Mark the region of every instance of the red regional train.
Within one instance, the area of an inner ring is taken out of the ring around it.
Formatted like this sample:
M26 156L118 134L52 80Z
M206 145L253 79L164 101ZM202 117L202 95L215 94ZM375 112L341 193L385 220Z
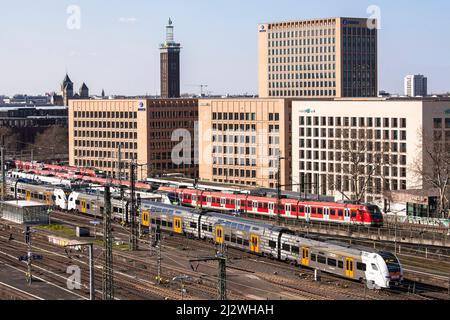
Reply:
M378 206L374 205L366 205L344 204L332 202L319 202L288 199L281 199L280 204L279 213L281 217L292 219L297 219L309 221L338 223L379 227L383 225L383 216ZM197 207L214 210L236 212L240 212L270 216L276 216L278 213L276 208L277 204L277 198L260 197L243 194L230 194L190 189L181 189L169 187L160 187L158 191L176 195L183 206Z

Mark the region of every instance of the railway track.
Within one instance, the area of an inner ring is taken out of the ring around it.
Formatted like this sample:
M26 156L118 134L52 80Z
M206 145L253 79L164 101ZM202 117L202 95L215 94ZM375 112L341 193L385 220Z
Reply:
M196 252L204 252L211 255L215 246L210 243L197 240L193 240L181 237L172 237L166 236L164 240L164 251L169 250L173 252L175 258L179 256L180 246L184 247L188 253L191 249ZM332 293L334 298L341 299L344 297L351 297L354 299L380 298L370 294L364 295L353 292L356 287L361 290L361 285L348 281L348 282L336 277L329 277L335 281L346 283L343 287L353 287L351 291L338 289L332 290L333 287L327 286L326 290L336 291L336 294ZM136 269L136 273L144 272L146 277L156 275L157 263L149 259L143 260L124 253L124 252L114 250L114 256L122 257L143 263L146 269L142 270ZM202 275L186 272L186 269L171 266L166 263L164 268L168 277L176 276L183 274L199 278L203 281L213 284L218 279L214 276L206 275ZM198 296L202 297L209 296L209 298L217 296L217 292L214 286L197 283L193 284L185 283L185 287ZM271 278L270 275L266 275L265 281L284 289L293 295L302 296L298 288L299 283L282 281ZM93 228L88 223L92 218L79 215L60 214L56 218L62 222L70 215L69 221L75 225L81 225ZM300 272L311 274L311 270L296 268L282 262L269 262L265 261L265 265L271 263L273 267L279 268L291 272L295 278L294 274ZM256 256L231 248L228 252L231 258L239 258L239 260L249 260ZM234 300L244 299L245 295L229 292L228 297ZM304 298L315 299L319 298L323 300L325 298L318 293L315 287L316 292L310 292L310 296ZM167 292L161 292L157 295L163 298L170 297L169 292L174 292L174 289ZM140 245L149 246L149 242L144 239L140 239ZM114 229L123 228L119 224L114 224ZM125 263L124 267L130 269L130 265ZM303 292L303 296L307 296L308 292ZM260 261L252 266L253 271L256 264L260 263ZM175 296L180 297L179 291ZM245 271L246 267L240 269ZM390 298L382 296L381 298ZM305 286L302 281L301 285ZM186 295L187 299L190 296Z

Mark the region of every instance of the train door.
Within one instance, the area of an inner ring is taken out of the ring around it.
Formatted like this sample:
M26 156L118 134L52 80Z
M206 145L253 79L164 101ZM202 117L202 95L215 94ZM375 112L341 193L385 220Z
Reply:
M269 203L269 213L270 215L274 215L274 210L275 204L273 203Z
M330 209L328 208L324 208L324 214L323 218L324 216L324 221L329 221L329 219Z
M350 223L350 209L346 208L344 212L344 220L346 223Z
M226 207L226 199L225 198L221 198L221 206L224 210Z
M216 243L219 244L223 244L224 242L224 237L223 226L219 225L217 225L216 228Z
M174 232L178 234L181 234L182 232L182 222L181 218L177 217L174 217Z
M51 204L52 206L52 193L48 192L45 195L46 204L50 206Z
M27 201L31 201L31 192L30 191L26 191L26 199Z
M240 211L241 207L241 200L240 199L236 199L236 211Z
M306 247L302 248L302 255L301 264L304 266L309 266L309 261L310 263L309 256L309 248L304 248Z
M150 215L148 211L143 211L142 214L142 225L148 227L150 227Z
M309 206L305 206L305 219L308 223L310 221L311 213L311 207Z
M287 217L291 216L291 208L292 210L291 204L286 204L285 210L285 214Z
M191 202L193 207L196 207L197 205L198 200L198 196L196 195L192 195Z
M259 253L259 237L255 235L251 235L250 240L250 248L251 252L255 253Z
M253 201L253 211L254 213L258 213L258 202L257 201Z
M212 205L212 200L211 196L207 196L206 200L207 204L206 202L207 207L211 207Z
M354 259L350 258L346 258L346 276L350 278L353 278L354 276Z
M86 213L86 202L85 200L81 200L81 211L82 213Z

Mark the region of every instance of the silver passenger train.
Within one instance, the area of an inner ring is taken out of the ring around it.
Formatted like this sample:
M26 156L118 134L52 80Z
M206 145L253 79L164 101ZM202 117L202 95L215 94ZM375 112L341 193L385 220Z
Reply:
M142 206L142 225L149 226L154 230L159 228L163 231L222 244L248 252L296 264L305 267L319 270L345 278L358 281L365 281L369 289L389 288L403 280L403 270L398 258L392 253L382 252L313 240L298 236L283 228L216 213L210 213L202 214L193 209L155 203L145 202Z

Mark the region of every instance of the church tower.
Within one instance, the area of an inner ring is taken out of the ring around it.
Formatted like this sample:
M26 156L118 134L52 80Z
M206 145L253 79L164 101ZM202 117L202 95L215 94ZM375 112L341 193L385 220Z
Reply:
M161 98L180 98L180 58L181 44L174 42L174 27L171 18L166 27L166 42L160 45L160 50L161 86Z
M64 106L68 106L69 104L69 100L73 98L74 94L73 87L73 83L70 79L67 73L66 75L61 86L61 91L62 93Z
M83 83L79 91L79 95L81 99L89 99L89 90L85 83Z

